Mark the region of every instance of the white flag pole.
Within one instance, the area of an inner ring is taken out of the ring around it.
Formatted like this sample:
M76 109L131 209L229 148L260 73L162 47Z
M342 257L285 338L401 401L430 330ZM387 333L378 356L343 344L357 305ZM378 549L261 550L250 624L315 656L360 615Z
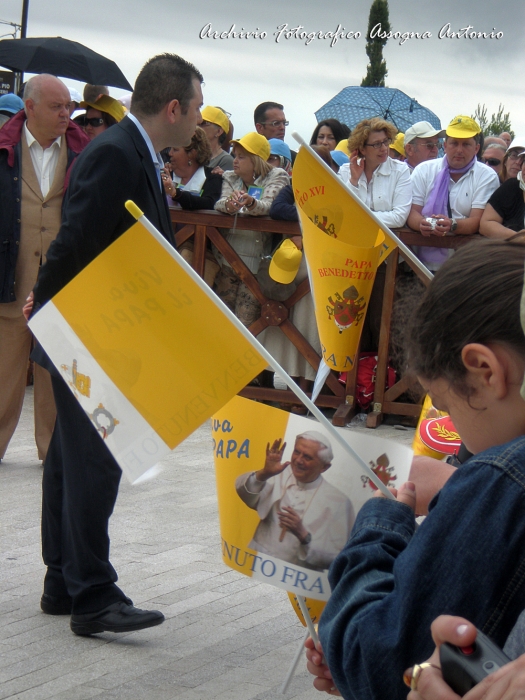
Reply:
M338 182L338 184L343 186L356 203L373 219L381 230L387 235L393 239L405 257L410 259L418 268L427 279L432 280L433 276L432 272L421 262L409 247L400 240L398 236L377 217L376 213L369 209L367 205L363 202L358 197L347 184L342 181L337 175L304 140L297 132L293 132L292 136L301 146L305 147L308 151L325 170L328 174Z
M296 669L299 662L303 654L304 650L304 644L310 633L307 627L304 637L301 639L295 655L280 690L281 694L285 694L287 691Z
M344 439L318 408L260 343L240 321L195 271L170 244L148 219L134 202L128 200L125 206L132 216L144 226L185 271L206 295L224 314L254 348L280 376L290 389L303 403L325 428L330 435L360 466L370 480L387 497L393 499L394 497L386 486L360 456Z

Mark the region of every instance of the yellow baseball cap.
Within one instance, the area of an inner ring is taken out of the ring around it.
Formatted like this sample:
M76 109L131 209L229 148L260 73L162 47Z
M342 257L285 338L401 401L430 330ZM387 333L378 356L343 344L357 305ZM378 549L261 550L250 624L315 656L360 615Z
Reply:
M232 140L231 144L239 144L246 150L251 153L260 157L265 161L267 161L271 153L271 148L267 139L262 135L255 132L250 132L238 140Z
M220 109L216 107L210 106L206 106L201 110L201 114L204 121L210 122L218 126L223 130L225 134L228 134L229 128L229 120L226 114Z
M395 150L404 157L405 156L404 143L404 133L399 132L396 136L390 147Z
M463 115L459 115L454 117L446 129L446 135L455 138L472 138L482 131L477 122L471 117Z
M125 115L125 110L122 104L117 100L107 95L102 95L96 102L88 102L82 101L79 106L83 109L87 109L89 107L110 114L119 123Z
M339 142L334 150L340 151L344 153L350 157L350 153L348 147L348 139L344 139Z
M284 284L288 284L294 281L298 271L302 257L302 253L291 239L285 239L281 245L274 254L270 263L269 270L269 276L275 281Z

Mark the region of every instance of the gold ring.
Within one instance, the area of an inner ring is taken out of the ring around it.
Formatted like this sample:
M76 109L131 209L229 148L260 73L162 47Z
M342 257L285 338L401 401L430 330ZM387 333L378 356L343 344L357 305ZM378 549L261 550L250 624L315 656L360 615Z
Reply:
M418 682L421 675L423 671L427 668L435 668L441 671L440 667L434 665L428 662L423 663L414 665L412 672L412 675L410 685L411 690L417 691Z

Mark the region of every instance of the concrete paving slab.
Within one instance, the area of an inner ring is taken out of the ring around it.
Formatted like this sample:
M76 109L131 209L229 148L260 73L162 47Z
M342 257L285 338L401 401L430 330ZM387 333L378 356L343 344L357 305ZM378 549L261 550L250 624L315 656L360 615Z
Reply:
M38 609L44 571L40 553L40 512L42 467L37 457L32 431L32 388L28 388L21 421L0 469L0 700L91 700L173 700L312 700L320 698L302 661L286 695L280 695L281 685L304 631L283 592L247 578L224 566L221 557L210 427L203 425L162 463L164 469L157 479L134 487L123 480L115 511L111 521L112 561L120 577L119 584L139 606L161 609L168 618L162 626L124 635L101 634L91 638L74 637L69 628L69 617L47 617ZM413 433L381 425L376 434L411 445ZM361 426L353 429L374 434Z

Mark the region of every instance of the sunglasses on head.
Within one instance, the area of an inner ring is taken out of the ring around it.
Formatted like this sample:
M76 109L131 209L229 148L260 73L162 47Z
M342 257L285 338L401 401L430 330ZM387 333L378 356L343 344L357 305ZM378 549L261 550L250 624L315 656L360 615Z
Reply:
M496 166L500 165L502 161L500 159L492 158L486 158L482 161L486 164L490 166Z

